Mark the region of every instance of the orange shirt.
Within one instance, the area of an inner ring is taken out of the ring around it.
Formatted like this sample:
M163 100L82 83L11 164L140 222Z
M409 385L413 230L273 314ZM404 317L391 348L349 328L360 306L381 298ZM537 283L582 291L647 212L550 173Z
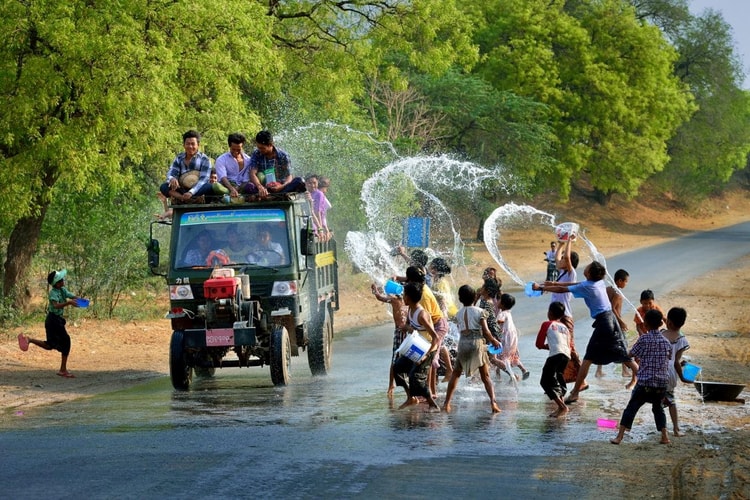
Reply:
M419 303L422 307L430 316L434 324L443 318L443 314L431 289L425 284L422 291L422 298Z

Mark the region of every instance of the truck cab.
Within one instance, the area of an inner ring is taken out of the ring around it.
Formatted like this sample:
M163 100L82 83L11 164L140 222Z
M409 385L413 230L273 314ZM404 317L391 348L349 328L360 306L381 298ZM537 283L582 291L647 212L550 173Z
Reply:
M171 221L152 221L149 248L149 266L152 272L166 277L171 307L167 315L171 322L172 334L170 345L170 376L175 390L188 390L194 373L198 376L211 377L217 368L234 367L269 366L274 385L286 385L290 378L291 359L306 350L312 375L326 375L331 367L334 312L339 309L337 254L335 240L321 241L314 235L309 203L304 194L290 193L259 201L227 204L211 203L173 205ZM170 225L168 263L159 262L160 241L154 238L155 226Z

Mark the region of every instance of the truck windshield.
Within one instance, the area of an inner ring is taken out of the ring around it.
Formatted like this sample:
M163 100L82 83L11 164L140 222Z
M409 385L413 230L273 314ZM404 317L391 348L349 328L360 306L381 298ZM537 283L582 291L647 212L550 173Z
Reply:
M173 255L174 268L179 269L199 267L213 267L219 265L250 265L282 267L290 264L290 255L286 216L282 209L269 208L265 209L248 209L201 211L180 214L178 222L177 246Z

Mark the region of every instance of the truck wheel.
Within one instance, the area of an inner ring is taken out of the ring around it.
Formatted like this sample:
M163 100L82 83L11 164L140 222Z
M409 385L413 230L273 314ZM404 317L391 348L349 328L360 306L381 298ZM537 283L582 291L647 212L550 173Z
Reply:
M309 340L308 360L311 371L313 375L326 375L330 372L331 364L333 341L333 324L330 309L326 303L321 308L321 312L310 333Z
M184 349L184 335L182 331L174 331L171 338L169 363L170 365L170 374L173 387L177 390L184 391L188 390L191 382L192 374L192 368L188 365Z
M291 349L289 336L285 327L278 325L274 325L271 335L270 358L270 367L272 382L277 386L283 386L288 384L290 380L291 362Z

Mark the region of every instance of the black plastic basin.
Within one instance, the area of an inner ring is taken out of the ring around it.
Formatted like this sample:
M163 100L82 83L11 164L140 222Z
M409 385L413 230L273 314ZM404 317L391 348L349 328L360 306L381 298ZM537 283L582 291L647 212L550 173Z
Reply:
M704 401L735 401L744 388L746 386L742 384L736 384L717 382L707 382L709 381L700 382L696 381L694 384L695 388L702 397Z

